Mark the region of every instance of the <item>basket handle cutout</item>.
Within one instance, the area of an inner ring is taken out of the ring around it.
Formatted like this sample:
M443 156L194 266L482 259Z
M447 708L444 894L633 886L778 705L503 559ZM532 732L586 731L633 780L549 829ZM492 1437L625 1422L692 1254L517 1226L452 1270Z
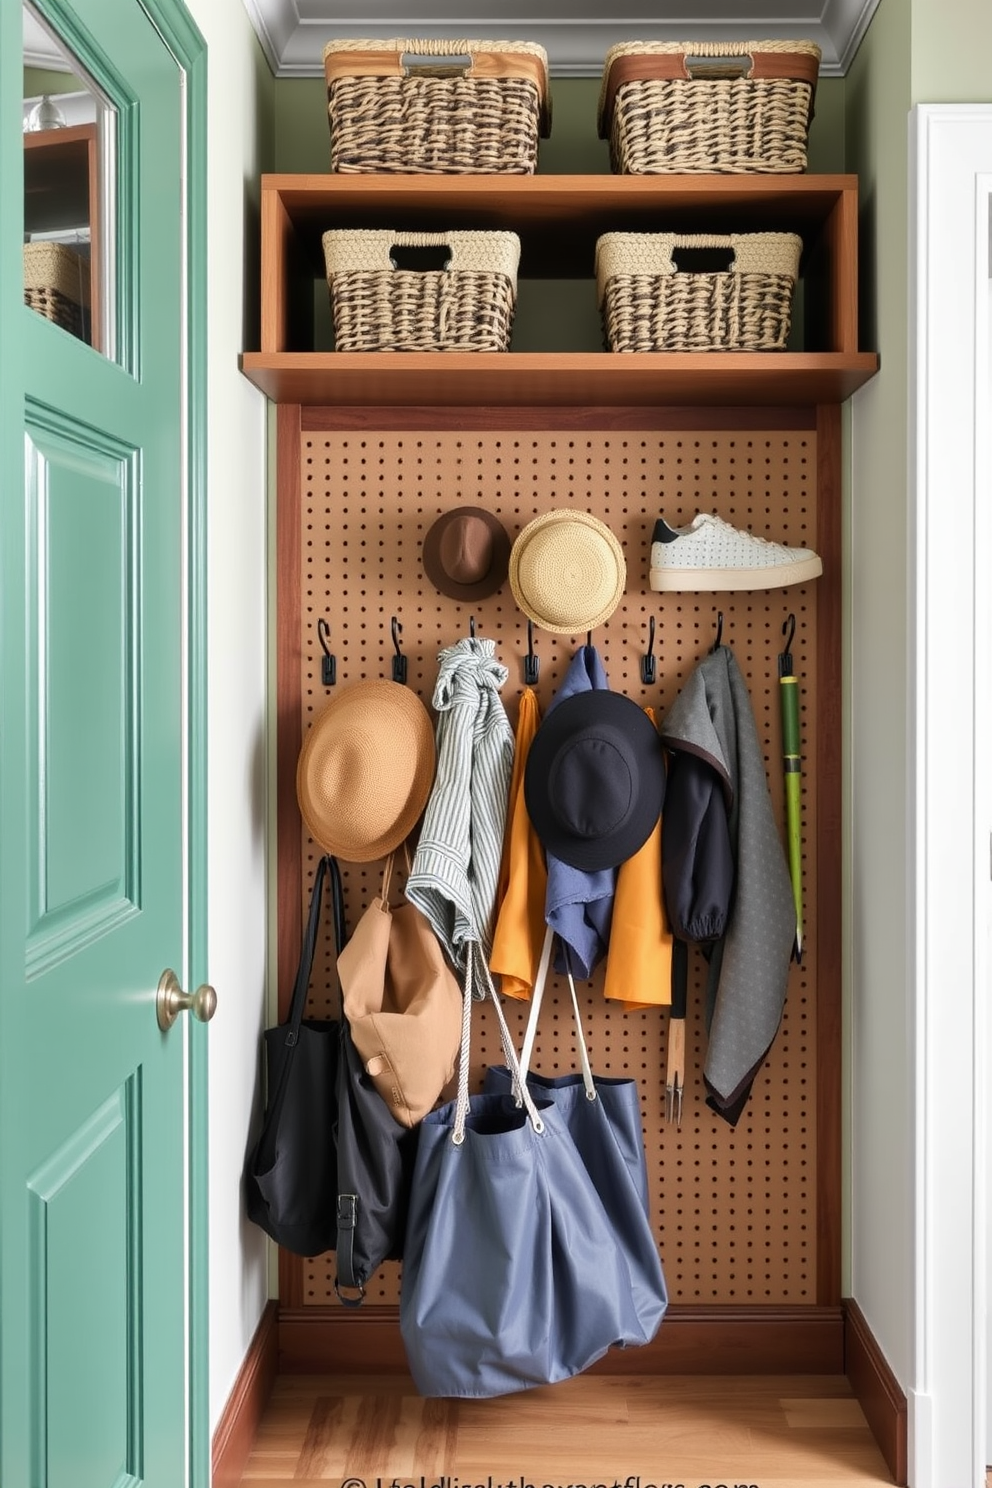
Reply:
M423 273L447 270L451 262L452 254L451 246L445 244L429 245L417 245L394 243L390 249L390 261L393 267L399 270Z
M749 54L745 53L738 56L729 56L685 55L683 61L686 74L691 80L718 80L747 78L751 75L755 59Z
M473 67L473 57L469 54L458 54L443 56L415 53L402 53L401 64L404 74L409 77L427 77L440 78L462 76L469 74Z
M735 250L729 247L706 246L702 247L675 245L672 250L671 257L676 272L689 273L723 273L732 271L735 261Z

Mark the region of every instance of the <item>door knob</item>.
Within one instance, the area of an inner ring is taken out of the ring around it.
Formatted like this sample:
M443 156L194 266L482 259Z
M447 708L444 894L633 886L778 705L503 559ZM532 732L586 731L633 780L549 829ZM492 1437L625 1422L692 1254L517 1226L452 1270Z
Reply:
M213 1017L217 1003L217 994L211 985L204 983L192 994L184 992L174 971L168 969L163 972L158 985L156 1003L157 1019L160 1029L164 1032L169 1030L180 1013L188 1009L200 1021L206 1023Z

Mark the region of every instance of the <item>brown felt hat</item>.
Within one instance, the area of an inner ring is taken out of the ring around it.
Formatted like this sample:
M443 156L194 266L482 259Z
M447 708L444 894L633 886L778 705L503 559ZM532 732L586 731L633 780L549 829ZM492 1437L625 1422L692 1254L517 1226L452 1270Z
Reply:
M499 590L507 577L510 549L509 537L499 520L482 507L462 506L445 513L435 521L426 534L423 545L423 565L429 579L442 594L457 600L483 599Z
M400 845L409 835L425 808L434 779L436 756L434 733L429 714L419 696L405 685L385 680L367 680L348 685L326 704L306 734L297 765L297 796L304 823L321 850L351 862L368 862L380 859Z

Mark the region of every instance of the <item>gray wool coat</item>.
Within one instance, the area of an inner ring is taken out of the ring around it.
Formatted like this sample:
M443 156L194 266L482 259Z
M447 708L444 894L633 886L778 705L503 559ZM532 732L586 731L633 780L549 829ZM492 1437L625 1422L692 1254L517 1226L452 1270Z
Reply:
M688 750L711 765L722 781L728 801L728 820L735 867L735 891L727 926L710 957L707 1006L708 1038L704 1074L708 1104L734 1125L739 1118L755 1076L777 1033L784 1007L796 927L796 913L787 861L776 825L748 689L730 648L719 646L699 663L659 726L667 750Z

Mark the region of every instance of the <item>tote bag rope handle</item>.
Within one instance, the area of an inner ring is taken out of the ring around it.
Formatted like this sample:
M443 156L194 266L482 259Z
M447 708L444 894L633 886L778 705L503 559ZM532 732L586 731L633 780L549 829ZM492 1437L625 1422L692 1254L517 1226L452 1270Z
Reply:
M395 850L385 858L380 896L384 908L390 909L390 894L395 861ZM404 840L403 846L407 878L412 871L412 865L408 841ZM343 944L339 944L337 949L339 954Z
M524 1106L534 1131L538 1135L543 1134L545 1127L525 1083L501 1005L490 975L486 959L478 942L472 941L467 945L465 984L463 991L462 1032L455 1117L452 1133L452 1145L460 1146L464 1142L466 1121L469 1108L469 1078L471 1011L474 999L474 981L476 962L481 971L484 987L481 1000L491 1000L496 1011L503 1054L512 1076L518 1103Z
M524 1081L529 1068L553 945L554 933L552 927L548 925L533 990L528 1021L520 1058L520 1069ZM598 1099L582 1025L576 990L571 969L568 946L561 941L576 1027L581 1066L586 1097L591 1101Z

